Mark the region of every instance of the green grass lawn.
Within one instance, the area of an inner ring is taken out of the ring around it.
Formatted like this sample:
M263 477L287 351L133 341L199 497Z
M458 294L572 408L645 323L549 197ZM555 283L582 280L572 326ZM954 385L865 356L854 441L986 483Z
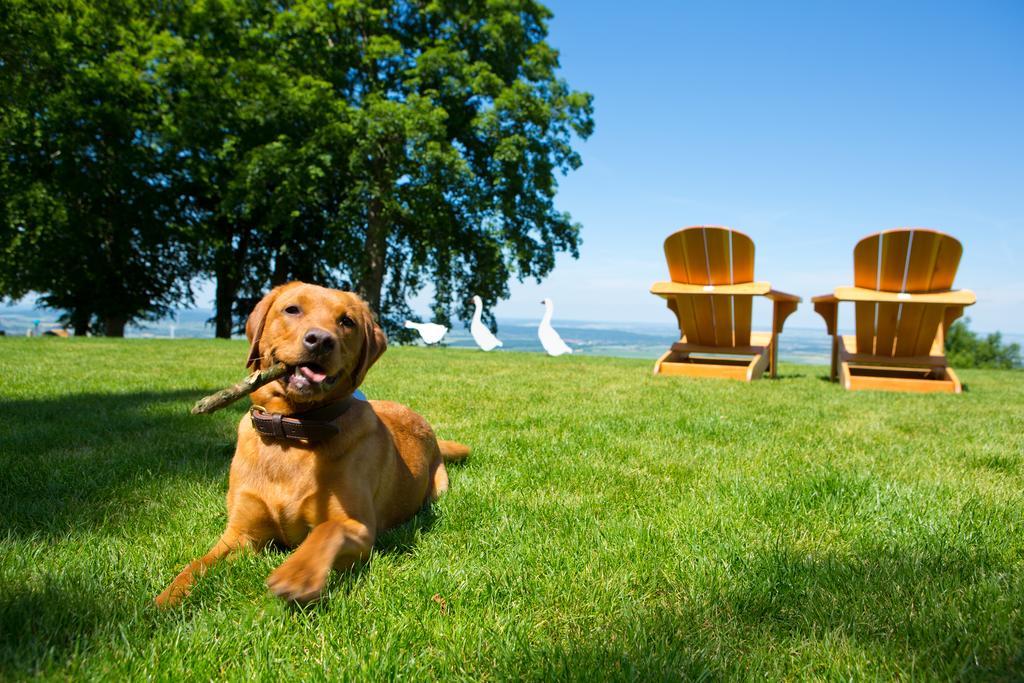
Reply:
M241 404L212 416L190 417L188 407L200 396L242 377L245 343L214 340L163 340L0 339L0 680L34 675L99 679L300 677L304 679L592 679L876 677L1021 679L1024 673L1024 372L964 371L965 395L850 394L824 380L825 368L783 365L779 380L752 383L651 377L647 361L392 347L368 375L367 394L406 403L429 419L439 434L473 446L468 462L450 467L452 490L434 507L381 539L369 563L332 579L324 601L300 610L269 596L263 581L285 554L248 555L214 569L180 608L160 613L150 601L188 560L204 552L224 527L227 475Z

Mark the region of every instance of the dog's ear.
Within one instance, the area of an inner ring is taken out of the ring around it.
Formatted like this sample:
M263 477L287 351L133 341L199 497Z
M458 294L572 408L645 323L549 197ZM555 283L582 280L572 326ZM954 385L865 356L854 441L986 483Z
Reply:
M287 288L299 283L290 283L273 288L256 305L248 317L246 324L246 335L251 344L246 364L246 369L251 367L255 370L261 370L261 361L262 353L260 345L268 313L276 298Z
M382 330L377 323L374 316L367 306L363 316L363 331L364 339L359 362L352 373L353 389L357 388L363 381L369 369L379 358L387 348L387 340Z

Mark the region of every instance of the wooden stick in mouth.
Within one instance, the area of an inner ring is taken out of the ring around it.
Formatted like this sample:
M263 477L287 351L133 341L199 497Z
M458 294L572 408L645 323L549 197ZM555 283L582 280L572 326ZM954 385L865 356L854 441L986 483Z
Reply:
M206 414L214 412L244 397L265 385L286 375L289 368L283 363L275 363L267 368L253 373L245 379L232 386L205 397L196 402L191 410L191 414Z

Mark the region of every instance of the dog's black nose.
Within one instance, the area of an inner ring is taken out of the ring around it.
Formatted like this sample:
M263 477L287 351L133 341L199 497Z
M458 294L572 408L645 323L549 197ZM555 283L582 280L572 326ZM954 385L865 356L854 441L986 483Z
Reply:
M328 353L334 348L334 338L330 333L322 329L314 328L307 331L304 337L304 346L311 352L317 354Z

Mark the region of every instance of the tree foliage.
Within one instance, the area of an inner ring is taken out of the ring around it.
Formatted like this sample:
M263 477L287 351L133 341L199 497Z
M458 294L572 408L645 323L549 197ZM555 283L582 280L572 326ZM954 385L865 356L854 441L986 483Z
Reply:
M121 335L127 322L166 315L173 305L189 299L190 253L188 236L175 229L177 201L171 189L172 161L159 143L160 102L149 72L152 26L139 18L146 13L143 4L128 2L28 2L4 0L0 48L0 145L0 193L4 194L0 218L0 293L16 299L33 290L42 293L41 304L64 310L79 335L97 320L105 334Z
M78 333L98 319L106 333L119 334L134 319L163 315L190 296L190 282L203 275L216 281L217 335L226 336L253 299L270 286L297 279L354 288L367 297L391 332L409 311L409 299L430 283L435 291L434 319L449 325L453 314L468 320L471 295L479 295L488 306L507 296L509 279L543 278L554 266L556 252L578 255L580 226L554 207L556 176L581 166L571 143L593 131L591 96L571 89L557 75L558 53L546 43L549 10L533 0L363 0L315 1L0 0L0 82L2 157L0 161L0 296L17 297L40 291L43 304L67 310Z
M991 368L1010 369L1022 367L1021 350L1019 344L1014 343L1006 344L1002 342L1002 336L999 332L991 333L983 338L968 328L970 318L955 321L950 327L945 338L945 349L950 365L961 368Z
M188 221L197 227L201 271L215 280L216 335L229 336L233 327L232 313L241 321L265 288L295 278L331 285L343 284L336 270L344 255L337 240L331 238L332 227L339 219L335 196L344 184L332 152L345 142L339 135L336 111L344 106L329 89L294 70L282 56L282 44L294 39L277 25L281 7L270 3L221 1L167 7L154 70L167 111L161 135L181 167L180 193L188 207Z
M542 278L552 270L558 251L578 255L579 226L553 206L558 176L581 165L572 144L593 132L591 96L572 90L557 74L559 54L546 43L549 10L533 0L289 0L207 0L203 2L139 0L0 0L6 17L3 53L4 99L1 229L6 247L0 262L0 293L14 297L31 290L44 292L43 301L88 321L94 314L109 322L163 314L175 303L188 298L190 278L203 275L216 281L216 334L226 336L265 288L296 278L355 288L365 296L392 333L409 313L409 297L433 284L435 320L449 324L453 315L468 321L472 294L480 295L488 307L507 295L509 279Z
M592 132L591 96L573 91L556 76L558 54L544 42L549 12L537 2L422 2L399 0L302 1L271 5L226 1L184 6L172 25L160 74L172 114L169 138L187 160L193 192L214 259L210 271L228 298L245 301L271 285L298 278L354 287L382 314L391 332L408 312L408 299L430 282L435 288L434 318L449 324L452 314L468 320L470 296L479 294L489 306L507 295L509 278L540 278L550 272L558 250L577 255L579 226L553 207L557 173L578 168L581 159L572 148L573 135L584 138Z

